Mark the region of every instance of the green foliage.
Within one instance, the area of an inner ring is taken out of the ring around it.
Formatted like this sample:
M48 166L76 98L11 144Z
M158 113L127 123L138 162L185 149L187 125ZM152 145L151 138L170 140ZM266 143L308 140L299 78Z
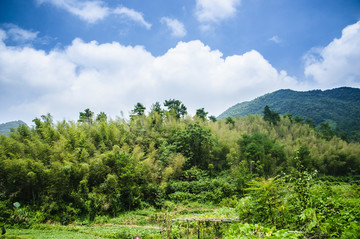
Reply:
M221 119L229 117L239 117L251 114L262 114L265 106L267 105L275 111L280 113L294 116L293 121L301 121L301 118L306 120L304 122L312 127L321 123L331 121L336 123L336 127L331 128L339 134L345 132L347 140L359 142L360 123L358 120L360 117L360 89L344 87L324 91L318 90L300 92L289 90L279 90L254 99L254 100L237 104L224 111L218 118Z
M242 224L236 224L234 225L225 233L224 238L229 239L238 239L257 238L261 238L268 237L281 239L282 238L288 238L292 239L303 238L302 234L301 233L293 232L288 232L288 230L278 230L277 231L275 227L267 228L269 227L264 227L257 224L251 224L246 223Z
M144 115L144 113L146 109L146 107L140 103L138 102L134 107L133 111L132 109L132 113L133 115L137 115L139 116Z
M96 117L96 121L105 122L107 120L107 116L104 112L100 112Z
M264 116L264 120L274 125L278 125L276 124L280 121L280 117L279 113L275 112L276 111L271 111L268 105L267 104L264 108L263 114Z
M230 125L234 127L235 126L235 122L233 118L231 117L227 117L225 123Z
M34 127L20 126L8 135L0 135L0 222L28 227L48 221L66 225L75 221L106 223L138 224L159 223L162 219L156 210L165 210L169 213L189 214L191 210L184 207L190 205L202 211L202 205L236 207L238 217L250 225L248 231L255 229L251 225L258 223L272 231L272 236L286 234L285 229L303 231L308 236L329 236L356 235L359 227L359 200L360 148L358 143L348 143L335 136L326 139L315 129L291 116L281 117L276 125L268 123L259 115L207 121L198 116L191 117L175 111L172 107L183 106L173 99L174 106L168 102L168 111L163 112L159 103L154 106L149 114L134 115L133 120L107 119L105 113L100 113L93 121L93 114L90 110L83 112L81 122L63 121L55 123L49 113L33 120ZM227 228L209 223L201 225L203 233L214 237L223 236ZM227 215L235 217L231 208L218 213L214 211L205 216L210 218L214 213L219 217ZM178 224L178 235L184 235L184 228ZM14 202L19 202L21 206L15 209ZM336 186L340 179L342 184Z
M259 133L254 133L252 136L245 134L238 141L240 148L242 158L245 163L249 173L256 175L268 177L273 176L279 171L281 170L283 165L286 160L286 156L284 151L282 147L270 139L267 135Z
M85 112L80 112L79 115L79 122L90 123L90 125L93 121L94 112L93 112L88 108L83 111Z
M159 102L154 103L151 107L151 112L154 113L156 112L157 114L162 115L163 113L163 108L162 110L161 106Z
M217 120L215 116L211 115L210 117L209 115L209 120L212 122L216 122Z
M181 101L173 99L168 99L170 100L165 100L164 105L166 107L167 107L169 112L177 118L183 117L183 116L187 114L187 108Z
M200 108L202 109L197 109L196 112L196 117L198 117L200 119L205 120L207 116L208 112L205 112L204 108Z
M183 155L188 158L186 165L187 169L188 169L194 166L197 166L202 169L207 169L211 159L211 150L213 146L214 142L210 130L203 127L198 123L194 123L196 124L191 124L187 126L185 130L178 131L175 135L175 142L176 150Z

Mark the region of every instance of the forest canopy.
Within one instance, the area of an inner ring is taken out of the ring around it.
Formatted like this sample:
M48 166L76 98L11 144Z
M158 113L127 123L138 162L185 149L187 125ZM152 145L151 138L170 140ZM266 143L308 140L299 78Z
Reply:
M158 102L153 105L151 110L147 115L142 104L136 104L130 120L118 119L108 119L105 113L101 112L96 115L89 109L79 113L79 120L54 122L50 113L33 120L35 126L31 128L22 124L8 136L0 134L0 168L1 208L0 221L15 220L11 210L13 203L17 202L34 212L40 213L43 221L50 220L68 222L80 216L85 216L91 219L99 215L115 216L124 211L147 207L162 208L167 200L175 202L193 201L217 204L229 198L235 197L240 198L246 195L253 179L260 178L266 181L284 174L292 175L296 171L315 172L319 175L344 178L348 180L356 178L360 173L360 148L358 143L348 143L328 132L329 128L317 129L302 121L298 122L288 115L275 115L276 123L271 119L257 115L217 120L212 117L207 118L207 113L203 108L198 110L196 116L191 117L186 114L186 108L180 101L170 100L165 102L166 109L162 109ZM271 110L267 108L271 117Z

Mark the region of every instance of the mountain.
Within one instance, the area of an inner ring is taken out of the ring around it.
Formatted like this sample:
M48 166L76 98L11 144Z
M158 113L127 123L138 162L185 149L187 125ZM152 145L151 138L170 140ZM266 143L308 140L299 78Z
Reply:
M348 135L352 135L360 133L360 89L347 87L343 87L334 89L322 91L323 90L316 90L301 92L290 90L279 90L257 98L251 101L241 103L234 105L217 117L219 119L231 116L232 117L244 116L250 114L262 114L265 106L268 105L272 111L273 111L283 114L287 113L304 118L309 118L315 121L316 124L327 122L336 130L346 132Z
M9 131L10 133L10 128L12 128L16 129L20 124L25 124L26 126L26 123L20 120L16 121L13 121L1 124L0 125L0 134L4 134L8 135Z

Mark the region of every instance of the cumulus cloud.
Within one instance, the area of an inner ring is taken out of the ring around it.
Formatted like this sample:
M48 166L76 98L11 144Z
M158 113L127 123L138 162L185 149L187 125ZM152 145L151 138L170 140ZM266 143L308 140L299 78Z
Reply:
M330 88L342 86L347 86L360 87L360 20L358 22L343 29L341 37L339 39L335 39L328 45L326 47L313 49L305 55L305 76L313 80L322 88Z
M240 0L220 0L222 1L216 0L196 0L196 9L195 14L199 22L204 23L209 23L218 22L228 18L234 16L236 12L236 7L240 4Z
M162 102L168 99L173 98L181 100L188 108L190 114L194 115L196 109L204 107L210 114L217 115L223 112L227 108L240 101L249 100L268 92L283 88L296 88L298 82L284 71L278 71L258 52L254 50L241 55L235 55L224 58L220 51L211 49L200 41L179 42L176 47L169 49L165 54L155 57L142 46L125 46L117 42L101 44L95 41L85 42L80 39L75 39L70 45L61 50L57 49L47 53L30 47L10 47L0 42L0 95L7 99L7 104L1 102L0 107L2 112L0 121L20 119L30 122L34 118L49 112L58 120L65 118L69 120L76 120L80 111L89 108L96 113L103 111L113 118L120 115L120 110L127 114L138 101L149 107L157 101Z
M162 17L161 19L161 23L166 25L171 31L171 35L174 37L182 37L186 36L187 33L185 27L181 22L176 19L172 19L167 17Z
M139 12L135 11L135 10L124 7L119 7L121 8L116 8L113 12L122 16L124 16L132 20L141 24L147 28L148 29L152 28L151 27L151 24L145 21L142 14Z
M151 24L145 21L143 17L142 13L136 11L125 7L120 7L113 9L107 7L104 1L100 0L37 0L38 3L41 4L47 3L52 4L69 12L74 15L79 17L83 20L90 23L94 23L107 17L111 15L119 15L139 23L149 29L151 28Z

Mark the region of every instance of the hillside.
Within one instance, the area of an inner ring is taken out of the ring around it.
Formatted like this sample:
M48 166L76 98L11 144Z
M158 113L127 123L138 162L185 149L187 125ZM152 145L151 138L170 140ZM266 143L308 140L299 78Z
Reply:
M279 90L254 99L254 100L237 104L231 107L221 114L218 118L245 116L251 114L262 114L263 109L267 104L272 110L282 114L287 113L304 118L309 118L315 121L316 125L322 122L329 122L332 127L338 131L343 131L353 138L360 130L360 123L358 120L360 117L360 89L356 88L343 87L325 91L317 90L301 92L290 90Z
M16 121L13 121L1 124L0 125L0 134L8 134L10 132L10 128L12 128L16 129L19 125L20 124L25 124L25 125L27 124L20 120Z
M318 225L306 230L306 238L315 238L314 235L340 235L358 235L360 215L360 200L358 184L360 172L360 144L346 142L337 137L325 138L315 129L306 124L301 124L286 117L281 117L275 126L259 115L252 115L226 120L211 121L199 116L182 116L170 107L164 110L160 107L147 114L136 105L137 112L128 121L120 118L108 120L106 114L101 112L96 116L90 109L80 112L78 122L68 121L54 122L50 114L34 119L35 126L20 125L10 136L0 135L0 225L18 225L26 228L37 227L36 223L51 223L90 225L102 223L116 223L126 225L134 225L133 221L140 219L142 226L146 222L168 226L171 238L185 238L184 222L169 221L177 210L180 218L198 218L206 205L212 208L203 218L210 219L221 217L234 218L254 227L254 231L261 227L279 235L273 238L290 238L282 233L307 228L310 220L298 220L302 217L308 217L306 213L321 215ZM199 225L210 232L216 232L205 238L239 238L242 228L235 224L233 230L230 224L206 229L209 223L189 222L186 227L198 231ZM133 238L139 234L131 235L118 232L113 238ZM197 208L193 215L187 215L189 206ZM218 214L213 210L214 206L222 207ZM148 219L141 218L147 210ZM126 218L126 222L120 218L121 214ZM161 238L157 236L141 238ZM328 181L323 184L322 179ZM334 186L329 186L332 181Z

